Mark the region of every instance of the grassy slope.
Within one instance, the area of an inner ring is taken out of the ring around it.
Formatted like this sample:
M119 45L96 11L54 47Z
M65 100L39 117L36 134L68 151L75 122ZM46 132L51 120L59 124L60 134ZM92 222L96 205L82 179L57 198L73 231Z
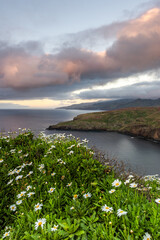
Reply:
M127 240L142 239L147 231L154 240L160 239L160 217L159 204L155 203L155 199L159 197L159 179L151 178L152 181L139 181L134 178L128 178L128 183L124 185L124 178L118 188L113 186L113 182L115 179L114 173L109 166L102 166L93 156L93 152L85 146L85 141L79 143L72 137L67 138L62 135L54 136L51 138L34 138L31 132L25 133L19 134L16 138L8 137L1 137L0 142L1 153L0 184L0 210L0 240L8 231L10 236L5 238L11 240L29 240L33 239L50 240L58 240L62 239L81 240ZM43 227L39 226L36 230L35 225L37 220L44 218L46 222ZM117 216L117 210L120 208L128 213L125 215ZM102 207L106 205L114 208L108 212L102 211ZM35 205L39 203L43 204L42 209L35 211ZM130 183L136 182L138 184L136 188L131 188ZM91 197L84 199L84 193L91 193ZM12 211L9 207L14 204L16 205L16 211ZM26 192L22 197L18 198L18 194L24 191ZM55 224L57 227L57 231L51 231ZM51 187L56 189L51 193L48 192ZM108 193L112 188L116 189L114 193ZM31 197L27 196L29 192L35 192ZM23 201L19 206L17 203L18 199ZM75 200L72 198L77 195L79 197ZM18 180L17 176L22 176ZM72 183L69 187L67 183ZM55 173L53 177L51 173ZM30 185L31 188L27 190Z
M99 130L118 131L124 133L131 133L137 135L149 135L154 135L150 137L154 139L155 130L157 131L158 137L157 135L157 140L159 140L160 135L159 137L160 121L160 108L158 107L142 107L144 108L138 107L140 108L132 108L116 110L104 112L101 112L91 113L79 115L71 121L65 122L60 123L56 125L50 126L50 129L60 129L58 128L64 129L87 130Z

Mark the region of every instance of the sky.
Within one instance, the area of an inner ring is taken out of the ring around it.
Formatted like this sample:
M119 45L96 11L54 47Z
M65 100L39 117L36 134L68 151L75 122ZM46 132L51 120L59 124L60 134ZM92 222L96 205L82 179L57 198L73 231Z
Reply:
M53 108L65 106L78 103L127 98L160 98L160 0L136 0L132 1L124 0L43 0L0 0L0 109L9 108Z

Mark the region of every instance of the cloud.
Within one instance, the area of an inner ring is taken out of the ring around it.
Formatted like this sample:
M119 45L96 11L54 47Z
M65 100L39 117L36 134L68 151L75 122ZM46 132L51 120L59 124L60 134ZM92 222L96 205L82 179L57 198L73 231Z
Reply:
M126 26L128 22L127 21L124 21L120 22L115 22L111 24L102 26L101 27L89 29L75 33L69 34L66 37L65 35L65 39L62 39L62 47L69 47L67 48L73 47L77 48L75 47L81 48L84 46L94 47L98 42L102 42L102 40L106 43L110 41L111 40L115 39L118 34L118 32Z
M107 51L108 57L112 59L117 67L119 67L121 71L126 73L141 72L148 70L155 69L159 68L160 60L160 50L159 46L160 42L160 28L159 24L160 20L160 8L155 8L150 10L139 18L131 21L128 24L119 34L119 37L117 41L113 43L112 47Z
M114 40L111 46L106 48L103 52L97 52L75 46L71 40L66 47L63 47L57 54L45 54L41 43L32 41L20 43L12 46L4 42L0 42L0 89L6 89L6 95L2 94L1 98L9 97L9 92L13 98L19 97L28 95L33 97L34 93L38 95L42 96L48 93L54 97L58 96L58 92L63 93L65 88L69 93L69 90L88 85L95 85L95 82L100 83L104 83L112 81L117 78L123 77L124 78L136 73L143 73L147 71L157 71L160 66L160 8L156 7L151 9L134 19L113 23L109 25L94 29L78 33L76 34L77 39L86 39L96 41L100 39L107 41L112 38Z
M82 92L76 95L77 98L86 99L98 99L103 98L101 99L110 98L116 99L127 98L159 98L160 96L160 82L158 81L155 81L151 82L144 82L133 84L129 86L113 88L109 89L101 89L95 90L97 89L87 90Z

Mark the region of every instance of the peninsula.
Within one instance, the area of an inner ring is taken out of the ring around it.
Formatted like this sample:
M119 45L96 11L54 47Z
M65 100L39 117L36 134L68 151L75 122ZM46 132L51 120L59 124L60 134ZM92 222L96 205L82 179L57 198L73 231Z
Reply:
M160 107L135 107L131 108L128 108L109 111L97 112L82 114L75 117L72 121L62 122L55 125L52 125L47 128L47 130L70 130L101 131L110 131L122 133L130 135L144 138L148 140L154 140L160 142Z

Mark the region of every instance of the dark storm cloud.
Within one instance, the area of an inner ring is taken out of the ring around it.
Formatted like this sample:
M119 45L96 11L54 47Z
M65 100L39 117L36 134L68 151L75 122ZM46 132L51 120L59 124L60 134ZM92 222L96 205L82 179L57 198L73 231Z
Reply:
M43 98L47 98L55 100L60 100L71 99L73 98L71 94L71 92L75 90L75 88L78 89L83 89L83 84L79 83L77 83L70 85L66 85L50 86L29 89L24 89L0 88L0 100L26 100L30 99L33 100ZM86 82L86 86L89 88L91 85L91 83L90 82ZM65 92L64 90L65 88Z

